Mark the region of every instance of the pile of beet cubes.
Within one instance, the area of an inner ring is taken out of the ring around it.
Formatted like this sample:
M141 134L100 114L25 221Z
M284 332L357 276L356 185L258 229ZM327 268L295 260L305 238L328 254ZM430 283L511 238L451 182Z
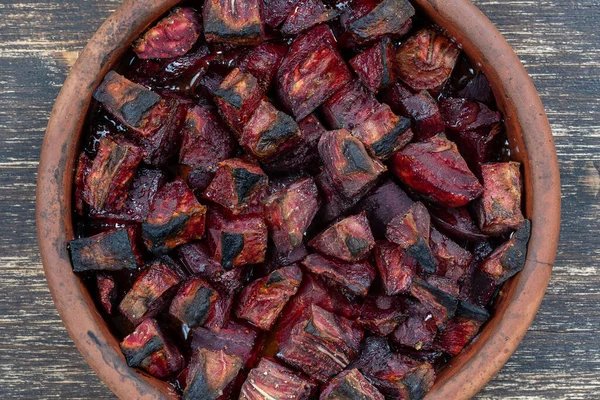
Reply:
M531 224L522 215L521 164L509 161L503 122L485 75L474 73L457 46L436 27L419 18L408 0L356 0L335 3L312 0L206 0L202 7L192 4L174 9L133 43L133 55L119 70L108 73L96 91L75 178L76 239L69 244L74 270L85 280L120 343L128 365L170 382L185 399L420 399L433 386L436 372L477 335L503 282L523 268Z

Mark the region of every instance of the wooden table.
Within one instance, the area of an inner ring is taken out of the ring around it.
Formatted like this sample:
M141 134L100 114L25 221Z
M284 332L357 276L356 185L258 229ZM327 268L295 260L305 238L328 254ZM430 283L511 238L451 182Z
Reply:
M563 211L562 238L552 280L538 316L520 347L500 373L479 395L479 399L599 399L600 395L600 104L600 4L598 0L502 0L476 0L477 4L499 28L519 54L539 90L553 127L560 162L563 187ZM19 398L115 398L83 360L69 338L57 314L47 288L36 244L35 215L35 190L38 159L45 128L55 98L78 53L106 17L120 4L120 0L0 0L0 379L0 398L12 399Z

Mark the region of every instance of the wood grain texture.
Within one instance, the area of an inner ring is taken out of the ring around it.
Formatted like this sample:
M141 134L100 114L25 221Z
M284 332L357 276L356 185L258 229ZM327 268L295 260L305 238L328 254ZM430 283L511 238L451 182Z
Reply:
M597 0L478 0L474 1L498 27L519 54L540 92L553 128L559 156L563 189L563 209L562 238L552 280L538 316L518 350L494 380L478 395L477 399L600 399L600 225L600 40L599 36L600 4ZM56 312L45 282L36 245L34 205L37 162L44 131L53 102L70 67L85 44L106 17L121 3L117 0L23 1L0 0L0 186L0 393L1 398L20 399L57 398L68 399L89 398L100 399L115 398L85 363L70 340Z

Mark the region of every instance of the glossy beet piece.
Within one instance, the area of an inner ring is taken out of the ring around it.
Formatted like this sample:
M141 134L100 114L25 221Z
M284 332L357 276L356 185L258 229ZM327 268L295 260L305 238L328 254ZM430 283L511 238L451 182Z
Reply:
M260 104L264 95L265 91L258 82L257 78L249 73L242 72L238 67L226 76L214 93L214 100L218 107L220 113L231 129L240 134Z
M473 338L477 335L481 327L489 318L489 314L485 309L465 302L461 302L457 310L457 315L454 319L450 320L446 326L438 335L433 346L444 352L453 356L458 355L467 344L471 342Z
M243 72L248 73L255 77L266 92L270 87L274 79L283 59L287 53L287 46L271 43L263 43L253 49L240 58L238 64L238 68Z
M404 249L396 244L385 241L379 241L375 247L374 252L374 257L383 285L385 294L389 295L404 294L409 293L413 278L416 274L417 264L416 260L407 254Z
M395 175L407 185L418 193L441 205L449 207L457 207L462 206L482 195L483 188L477 179L469 169L466 163L459 153L454 143L448 140L442 135L437 135L423 142L410 144L395 154L391 159L391 168Z
M396 80L396 76L393 63L394 61L395 49L390 39L387 36L368 49L360 53L350 60L349 63L360 79L372 92L376 93L392 84Z
M104 310L108 315L112 315L115 303L116 303L118 293L117 292L117 288L114 277L108 274L98 273L96 276L96 285L98 289L98 297L102 306Z
M163 254L180 245L203 237L205 229L206 207L201 205L183 180L178 179L163 186L155 196L152 204L150 214L147 219L142 225L142 237L147 248L157 254Z
M208 240L210 248L214 258L226 269L230 269L234 267L239 267L248 264L258 264L264 262L266 253L268 232L267 227L262 218L257 216L247 216L229 217L213 207L209 212L207 222Z
M249 374L241 389L239 400L246 400L283 399L290 400L308 400L315 389L316 385L301 376L293 370L267 358L263 358L256 368L252 369Z
M261 2L257 0L239 1L209 0L204 3L203 12L204 33L207 42L226 43L237 45L256 45L263 41L264 32Z
M120 210L124 204L138 165L142 161L143 151L138 147L125 142L116 142L106 137L101 139L98 148L98 152L92 163L90 168L85 177L85 182L82 193L83 200L95 210Z
M322 135L318 145L319 152L324 164L324 168L335 188L341 196L348 198L361 198L370 188L374 186L381 173L386 172L386 167L377 160L373 160L366 151L363 144L356 138L350 135L348 131L343 130L330 131Z
M345 262L323 257L317 254L312 254L305 258L302 263L310 272L336 287L349 294L359 296L366 296L370 286L376 276L376 272L372 265L367 261L351 262Z
M137 244L137 233L135 229L131 227L129 228L122 228L100 233L90 237L71 240L69 246L74 272L84 272L94 270L113 270L134 269L143 263L143 257Z
M201 25L199 17L192 8L175 8L169 15L158 22L155 26L150 29L135 42L133 46L133 50L140 59L165 58L171 58L183 55L189 51L197 40L201 31Z
M358 80L353 80L338 91L321 106L320 111L329 127L333 129L341 129L343 128L352 130L372 115L375 111L379 109L380 105L372 92L363 84Z
M330 226L324 231L309 242L310 246L319 252L327 256L334 257L340 260L351 262L363 259L367 256L375 244L365 212L361 214L350 216L339 221Z
M487 235L483 234L474 222L469 213L466 207L451 208L432 206L430 206L429 209L432 221L439 230L455 239L467 241L481 241L486 239Z
M485 127L489 127L501 121L501 115L498 111L493 111L483 104L469 99L453 98L446 98L441 101L439 106L441 115L447 128L451 130L458 131L474 130Z
M189 363L186 384L186 388L183 394L183 399L188 400L198 399L215 400L219 398L227 387L233 382L243 366L242 360L239 356L229 355L223 350L212 351L207 349L202 348L194 351Z
M284 23L280 29L283 34L288 35L297 35L303 31L330 20L339 15L338 11L327 7L321 0L300 0L288 15Z
M253 210L260 206L261 197L268 183L268 178L257 163L251 159L241 158L234 158L220 162L214 178L203 194L204 198L220 205L229 211L234 214L239 214L248 210Z
M445 277L454 282L461 280L465 275L473 259L473 254L460 246L449 238L432 227L430 237L430 246L437 265L437 274Z
M457 307L458 302L456 297L434 286L419 279L414 279L411 290L411 294L420 301L423 305L432 315L438 327L441 327L445 325L447 321L453 317Z
M220 299L219 293L206 282L198 278L192 278L183 284L173 299L169 309L169 314L177 319L190 328L202 325L212 316L213 318L216 311L216 304Z
M183 367L184 363L184 359L179 351L162 332L156 321L152 319L146 319L130 334L124 338L120 345L121 350L125 356L128 366L138 368L160 379L165 379L171 377Z
M290 110L298 121L308 115L344 85L352 79L351 74L336 47L335 40L331 31L327 25L320 25L297 37L291 44L287 55L282 64L277 76L277 91L280 99L286 109Z
M151 318L157 315L171 299L175 292L175 290L183 278L183 274L175 264L169 258L162 258L152 263L146 270L145 269L136 280L119 305L119 311L124 316L135 326L142 322L145 318Z
M480 228L484 233L495 236L508 233L519 228L523 222L524 218L521 209L521 184L520 163L514 162L508 162L504 163L491 163L482 165L481 170L484 190L481 198L477 201L476 208L476 213Z
M459 48L447 38L433 29L429 28L419 31L401 45L396 55L396 66L399 77L414 90L429 90L435 92L439 92L450 76L459 56L460 52Z
M437 326L432 314L421 304L412 300L408 300L406 309L408 316L406 320L399 323L399 325L389 337L395 344L415 349L416 351L432 348L436 336L438 331Z
M255 281L246 286L240 295L237 305L236 312L237 317L249 321L254 325L265 331L270 330L284 307L290 298L297 292L302 280L302 270L296 265L292 265L277 270L265 277Z
M260 160L265 160L276 159L291 149L301 135L300 129L294 118L279 110L267 99L263 99L248 122L243 129L239 140L241 145L245 148L247 152Z
M479 72L475 77L468 82L466 86L457 93L458 97L463 98L471 99L484 104L488 106L495 106L495 98L491 87L488 81L483 72Z
M385 398L357 369L353 369L342 372L332 379L322 390L319 400L356 400L360 399L371 400L384 400Z
M407 315L403 309L404 302L401 298L389 296L368 296L365 300L361 308L360 316L356 323L362 328L380 336L386 336L392 333L401 321L405 320Z
M246 326L231 321L217 332L203 327L199 327L192 330L191 350L202 349L206 349L212 351L224 351L227 355L240 357L246 367L252 363L256 355L258 340L258 335L255 330Z
M320 205L320 199L317 187L313 179L309 177L300 179L292 182L280 190L269 196L265 201L265 220L269 228L269 232L278 253L288 255L293 250L302 244L306 231L310 225L318 210Z
M531 225L530 220L524 220L520 227L512 236L509 240L494 250L486 259L481 266L481 270L491 278L498 285L502 283L523 269L525 264L526 259L527 245L530 239Z
M426 91L421 91L420 93L407 97L399 101L398 106L398 112L405 117L410 117L412 122L412 130L414 131L416 140L421 141L428 139L434 136L445 132L445 125L443 120L437 103L431 95Z
M333 314L315 305L311 305L296 321L279 334L280 344L280 351L278 356L286 362L321 382L326 381L343 370L358 353L361 340L363 335L361 331L353 327L351 321Z

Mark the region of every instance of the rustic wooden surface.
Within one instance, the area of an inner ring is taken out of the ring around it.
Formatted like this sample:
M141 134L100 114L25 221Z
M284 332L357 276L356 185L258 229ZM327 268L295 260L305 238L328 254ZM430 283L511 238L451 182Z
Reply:
M501 30L523 60L541 95L553 127L560 162L563 187L563 211L562 238L552 280L539 314L519 349L494 380L478 395L478 399L600 399L600 213L600 37L600 2L596 0L476 0L477 4ZM53 102L68 71L81 49L106 17L120 4L120 0L0 0L0 398L88 398L101 399L114 397L83 360L69 338L56 312L46 285L36 244L34 204L37 165L42 138Z

